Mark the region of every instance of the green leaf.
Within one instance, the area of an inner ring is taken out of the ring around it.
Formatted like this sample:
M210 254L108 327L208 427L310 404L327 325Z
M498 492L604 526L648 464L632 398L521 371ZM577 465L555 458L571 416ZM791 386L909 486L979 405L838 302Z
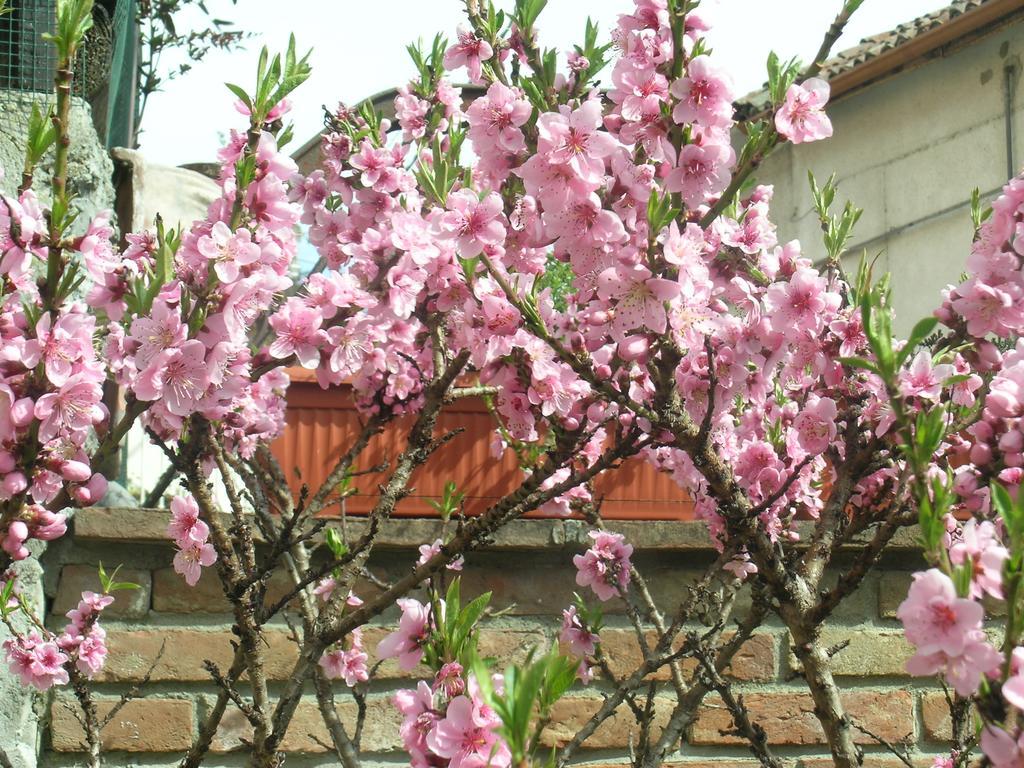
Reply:
M849 357L840 357L839 362L843 365L853 368L857 368L867 370L873 373L879 373L878 367L873 363L861 357L853 356Z
M896 364L901 365L908 359L913 352L933 331L939 322L936 317L929 317L923 319L916 323L912 330L907 342L897 355Z
M3 583L2 589L0 589L0 616L7 616L13 608L8 607L14 594L15 583L15 579L12 577Z
M225 83L225 86L241 101L245 104L248 109L252 112L253 107L251 98L245 90L240 86L230 83Z
M341 559L349 552L349 548L344 542L336 528L327 528L325 536L325 540L335 559Z

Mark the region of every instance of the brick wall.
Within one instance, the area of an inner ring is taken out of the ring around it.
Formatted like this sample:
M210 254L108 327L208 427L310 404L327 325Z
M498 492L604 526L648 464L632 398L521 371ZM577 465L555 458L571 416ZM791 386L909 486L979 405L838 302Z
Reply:
M143 586L136 592L121 593L105 618L111 654L98 683L105 706L146 674L163 644L165 651L152 673L148 696L127 705L103 733L110 765L170 765L190 742L215 693L200 663L207 658L226 668L231 651L227 608L212 570L191 590L171 568L171 550L163 538L165 514L142 510L88 510L75 519L75 533L49 550L46 590L51 600L51 621L58 626L83 589L96 588L96 564L123 565L121 576ZM893 615L920 560L909 535L896 540L880 569L836 613L825 633L829 645L850 641L833 659L850 714L865 729L891 742L913 741L924 766L951 729L942 693L907 676L902 666L910 653ZM490 550L471 554L464 573L464 592L494 591L493 607L507 610L486 625L481 637L482 654L513 662L524 657L530 647L551 643L573 590L571 555L579 550L587 528L573 521L520 521L502 531ZM730 671L752 712L765 727L769 740L791 768L830 766L810 701L794 671L785 629L771 623L760 629L735 658ZM638 550L634 559L649 579L656 598L665 606L712 555L701 524L623 522L611 527L623 531ZM678 764L736 768L755 765L741 742L721 733L730 727L729 716L712 695L688 734ZM391 662L382 665L370 696L363 745L381 763L399 761L398 718L387 698L409 679ZM383 576L407 572L413 545L434 538L437 523L422 519L389 522L373 566ZM328 738L313 701L303 701L284 746L293 767L337 762L323 747ZM43 765L62 766L78 763L82 731L61 695L48 702L52 720L44 744ZM633 721L623 713L597 731L580 754L583 761L603 765L625 761ZM599 688L577 690L560 702L545 738L552 744L568 739L601 704ZM626 618L609 609L602 642L617 672L632 668L640 659ZM210 765L237 765L248 728L238 713L231 713L214 744ZM290 671L295 650L283 625L267 633L268 677L278 687ZM871 766L886 768L899 764L867 736L861 736ZM392 617L366 631L367 648L373 648ZM354 718L354 708L344 695L338 697L342 721ZM658 712L667 714L670 698Z

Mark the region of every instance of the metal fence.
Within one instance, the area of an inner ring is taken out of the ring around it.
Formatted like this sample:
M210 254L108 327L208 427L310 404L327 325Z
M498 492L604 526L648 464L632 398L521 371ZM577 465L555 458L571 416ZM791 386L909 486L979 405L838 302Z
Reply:
M107 146L130 145L133 131L137 52L136 0L96 0L93 12L93 25L87 34L76 59L73 95L87 101L93 108L94 123ZM32 102L45 106L52 103L56 57L54 46L42 37L54 30L56 0L9 0L10 13L0 17L0 130L7 128L5 121L24 120L24 107L30 107Z

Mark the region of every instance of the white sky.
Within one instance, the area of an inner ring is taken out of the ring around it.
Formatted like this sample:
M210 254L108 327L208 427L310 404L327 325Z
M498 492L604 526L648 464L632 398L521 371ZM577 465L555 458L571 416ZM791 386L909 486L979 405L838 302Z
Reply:
M322 124L322 103L332 107L340 100L352 104L372 94L407 81L414 72L404 46L419 37L429 41L438 30L453 38L464 6L462 0L239 0L236 7L227 0L206 0L212 15L232 19L255 34L243 50L228 54L213 52L189 73L170 82L166 91L152 95L144 119L140 144L149 161L171 165L213 160L221 138L230 127L241 127L243 119L233 108L234 97L221 83L234 82L251 91L258 51L265 43L273 52L285 50L289 32L294 32L300 50L312 47L312 78L293 95L297 147L317 132ZM719 0L710 39L719 62L730 68L741 94L759 88L765 79L764 62L772 48L783 58L796 55L811 58L842 0ZM542 46L565 50L581 39L586 15L599 22L604 40L618 15L632 8L631 0L550 0L538 23ZM833 51L856 45L860 39L946 5L948 0L866 0ZM182 26L189 24L189 17L180 18ZM168 57L165 66L177 62ZM495 5L512 5L508 0Z

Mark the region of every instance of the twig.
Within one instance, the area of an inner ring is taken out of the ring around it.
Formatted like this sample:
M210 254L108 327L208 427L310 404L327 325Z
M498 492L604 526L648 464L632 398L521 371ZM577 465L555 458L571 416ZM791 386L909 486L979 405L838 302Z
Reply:
M177 468L171 463L165 470L161 476L156 482L143 501L143 509L155 508L162 498L167 489L178 474Z
M909 755L909 751L905 745L900 748L857 723L852 723L853 728L874 740L890 752L905 765L909 768L915 768L914 764Z
M122 694L119 700L107 714L101 724L101 730L107 726L124 706L130 701L138 697L145 686L149 684L153 673L165 653L166 645L166 640L163 640L159 650L147 671L140 681L129 688L129 690Z

